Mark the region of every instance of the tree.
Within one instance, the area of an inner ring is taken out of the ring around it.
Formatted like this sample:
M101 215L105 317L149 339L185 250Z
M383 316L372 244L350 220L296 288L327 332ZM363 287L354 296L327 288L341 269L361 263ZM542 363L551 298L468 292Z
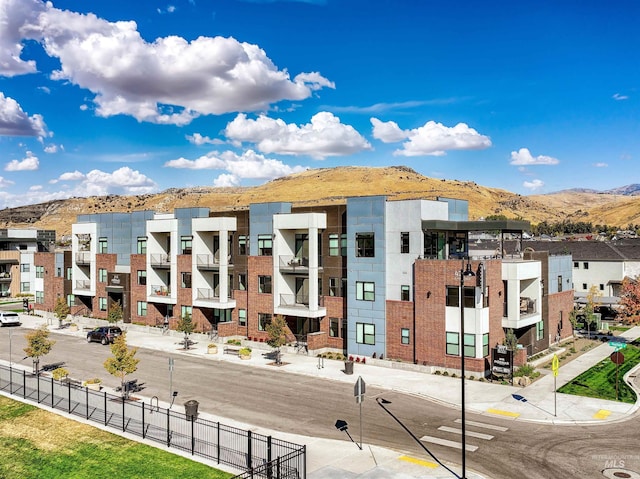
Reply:
M596 306L600 305L600 300L602 296L595 285L592 285L587 293L586 298L586 302L585 307L581 310L585 318L585 325L588 331L588 334L590 338L590 332L597 323L594 313Z
M125 386L125 379L127 375L137 371L137 366L140 360L136 358L137 348L128 349L126 342L126 333L122 332L114 341L111 346L111 352L113 356L106 359L104 363L105 369L112 375L121 379L121 391L123 399L127 397L129 392Z
M184 349L189 349L189 340L188 336L194 331L195 327L190 313L185 313L180 319L177 324L176 330L184 333L185 337L184 338Z
M511 350L515 351L517 348L518 341L517 337L514 332L513 329L509 329L506 331L504 343L507 347L510 351Z
M123 310L119 300L111 302L107 317L107 321L111 324L115 324L123 319Z
M58 319L59 323L59 328L62 328L62 323L67 317L70 313L70 308L67 303L65 299L60 296L56 301L54 308L54 316Z
M624 312L629 320L634 323L638 323L640 319L640 277L631 278L625 277L622 283L620 298L620 304L623 308Z
M268 336L267 343L271 347L276 349L276 364L281 364L280 351L281 346L285 345L287 341L286 340L287 323L282 315L276 315L269 324L265 328Z
M41 327L26 334L25 337L27 341L27 346L24 350L27 356L33 358L33 370L35 375L39 374L39 363L40 357L44 356L50 352L56 341L48 339L50 333L46 327L46 325L42 325Z

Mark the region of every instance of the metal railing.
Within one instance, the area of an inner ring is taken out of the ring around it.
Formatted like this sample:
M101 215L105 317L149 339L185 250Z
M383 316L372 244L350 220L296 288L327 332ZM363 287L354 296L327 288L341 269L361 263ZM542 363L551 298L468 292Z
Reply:
M166 254L151 254L149 260L150 265L152 266L156 266L165 267L170 266L170 259L171 261L170 255Z
M90 280L76 280L75 283L75 289L80 290L89 290L91 285Z
M52 378L33 374L24 370L0 365L0 390L27 400L36 402L81 418L186 452L218 463L230 466L254 475L241 475L236 477L266 477L274 479L283 479L287 478L306 479L306 447L286 441L197 417L192 420L185 414L143 402L123 400L121 396L91 390L71 381L57 381ZM259 473L266 466L271 472Z
M90 263L91 259L91 253L89 252L80 252L75 254L75 261L77 264L81 264L85 265Z
M164 297L171 296L171 290L169 287L162 285L151 285L151 296L160 296Z

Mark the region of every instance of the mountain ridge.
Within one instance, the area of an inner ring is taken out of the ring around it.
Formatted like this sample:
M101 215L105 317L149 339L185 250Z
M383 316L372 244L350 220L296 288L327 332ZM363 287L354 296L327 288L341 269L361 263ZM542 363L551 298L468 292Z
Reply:
M375 167L341 166L342 167L312 169L275 179L261 185L248 187L215 187L171 188L159 193L133 196L114 195L70 198L0 210L0 227L25 227L56 230L58 236L69 234L78 214L83 214L151 210L159 213L170 212L179 207L208 207L212 212L245 209L252 203L281 201L303 206L344 203L347 197L358 196L385 195L391 200L416 199L457 198L469 201L469 219L477 219L492 215L504 215L510 218L521 218L533 223L567 221L588 221L598 224L623 226L640 223L640 195L630 196L580 192L525 196L501 189L482 186L470 181L426 177L405 166Z

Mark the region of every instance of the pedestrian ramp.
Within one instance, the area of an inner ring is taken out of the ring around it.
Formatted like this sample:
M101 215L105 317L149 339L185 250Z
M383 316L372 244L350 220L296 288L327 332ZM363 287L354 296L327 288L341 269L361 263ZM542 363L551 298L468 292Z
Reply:
M474 452L479 449L479 446L468 443L468 439L471 438L487 441L492 440L497 433L509 431L507 427L500 426L488 423L473 421L465 421L465 436L467 440L465 444L465 450L469 452ZM455 427L444 425L440 426L437 430L446 434L442 437L440 436L424 435L419 439L424 442L462 450L462 442L458 440L452 440L451 435L462 436L461 420L457 419L453 422L460 425ZM469 428L477 428L475 430ZM482 430L482 432L477 430L478 429Z

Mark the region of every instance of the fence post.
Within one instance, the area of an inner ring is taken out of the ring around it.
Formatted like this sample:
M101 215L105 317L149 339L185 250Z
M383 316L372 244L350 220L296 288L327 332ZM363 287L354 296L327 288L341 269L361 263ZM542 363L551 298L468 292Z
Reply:
M217 463L220 464L220 423L218 420L217 425L217 440L216 449L217 459Z
M40 404L40 378L39 374L36 375L36 379L37 399L37 403Z
M272 457L272 436L267 436L267 465L268 463L267 470L267 477L268 479L272 479L272 463L271 465Z
M13 390L12 386L13 382L13 375L12 366L10 366L9 369L9 384L10 392L11 396L13 394Z
M125 413L125 399L123 395L122 400L122 431L125 432L126 432Z
M166 409L167 417L167 447L170 447L171 438L170 427L170 412L168 408Z
M307 465L306 445L307 444L303 445L302 444L303 458L303 466L304 468L303 475L302 479L306 479Z
M247 441L248 439L247 448L247 467L248 469L252 469L252 434L251 430L247 430Z
M105 390L104 395L104 423L106 427L108 425L107 406L107 394Z
M26 397L26 373L23 369L23 399L27 398Z
M192 457L194 455L195 443L194 430L195 416L192 416L191 419L191 453Z
M142 438L145 439L145 431L145 403L143 400L142 405Z
M67 383L68 395L68 413L71 414L71 382L69 382Z
M85 394L86 412L86 418L88 421L89 417L89 392L88 388L85 388Z
M51 381L51 407L54 408L54 380L52 376Z

